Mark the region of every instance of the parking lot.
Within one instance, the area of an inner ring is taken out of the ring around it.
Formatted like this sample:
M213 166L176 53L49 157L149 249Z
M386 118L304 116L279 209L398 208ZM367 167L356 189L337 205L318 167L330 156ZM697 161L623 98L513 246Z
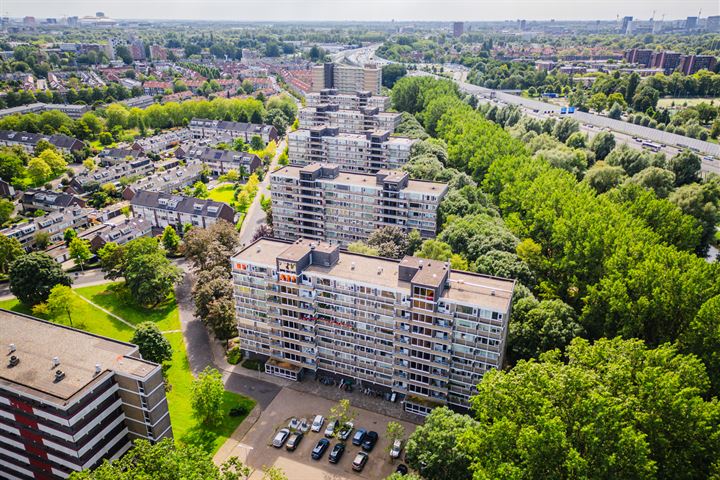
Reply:
M352 406L356 414L353 422L356 428L376 431L381 437L369 455L369 459L361 473L352 471L352 461L362 448L351 444L352 435L346 443L346 450L338 464L329 464L328 457L331 448L339 441L335 438L331 439L330 447L319 460L311 460L311 451L323 436L324 426L321 432L308 431L295 451L290 452L283 448L274 448L271 444L276 432L281 428L285 428L292 417L307 418L310 424L317 413L326 417L326 427L330 410L335 403L331 401L284 387L230 454L237 456L257 471L250 479L263 478L260 469L264 466L277 466L283 469L289 480L339 480L363 478L375 480L382 479L394 472L400 460L392 462L387 451L388 442L385 434L387 423L396 419ZM405 439L415 430L415 424L400 422L405 428Z

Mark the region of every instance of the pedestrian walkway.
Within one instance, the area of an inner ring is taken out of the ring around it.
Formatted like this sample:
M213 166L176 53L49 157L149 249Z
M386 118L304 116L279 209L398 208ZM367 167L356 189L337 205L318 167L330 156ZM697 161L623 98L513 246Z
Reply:
M89 304L102 311L108 315L116 319L129 327L134 330L136 329L136 326L115 314L95 303L90 300L82 295L78 294L77 292L73 291L73 293L83 300Z

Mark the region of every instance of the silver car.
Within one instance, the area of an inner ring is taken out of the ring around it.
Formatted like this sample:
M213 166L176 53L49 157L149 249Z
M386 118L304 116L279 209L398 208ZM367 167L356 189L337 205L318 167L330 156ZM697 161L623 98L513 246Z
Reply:
M290 434L290 432L287 428L283 428L276 434L273 440L272 445L276 448L281 448L287 439Z

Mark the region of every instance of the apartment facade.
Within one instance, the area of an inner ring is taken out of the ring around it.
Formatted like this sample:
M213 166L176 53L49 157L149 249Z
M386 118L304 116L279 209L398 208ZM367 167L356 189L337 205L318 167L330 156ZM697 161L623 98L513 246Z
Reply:
M376 131L388 131L393 133L400 123L401 119L401 114L380 111L378 107L373 108L364 107L354 110L341 109L338 104L327 104L314 107L304 107L299 110L299 128L304 129L323 126L338 128L340 133L360 133Z
M195 161L190 161L186 164L168 168L141 179L135 182L124 189L122 194L124 199L131 200L137 192L142 190L169 193L179 190L186 186L191 185L200 180L203 168L202 163Z
M134 178L138 179L152 173L155 169L154 165L150 159L146 157L142 157L136 160L127 161L120 163L105 167L100 167L93 171L77 175L72 180L69 185L72 190L77 193L81 193L90 187L95 186L99 187L108 183L114 184L118 182L123 178L130 179Z
M161 366L141 359L137 346L84 332L17 313L0 310L0 341L5 349L6 363L0 370L0 477L10 479L65 479L73 472L98 466L105 459L117 459L129 449L134 439L146 439L153 442L165 438L173 438Z
M235 210L225 203L185 196L140 190L136 192L131 201L132 210L135 217L148 221L160 231L169 225L179 230L186 224L204 228L223 220L234 224Z
M90 223L91 219L90 217L92 210L75 206L52 212L27 222L16 224L6 229L0 230L0 234L16 239L21 243L24 248L29 249L35 245L36 235L41 232L47 233L50 237L50 243L62 241L64 232L67 228L78 229L85 227Z
M266 359L265 372L295 380L309 372L336 375L363 387L369 386L403 401L406 410L423 415L436 406L447 404L467 409L469 398L485 372L502 367L514 281L453 270L442 262L409 257L393 260L343 252L336 246L304 239L292 243L264 238L237 252L231 259L235 290L236 312L242 348L247 354Z
M274 233L277 238L292 240L306 238L346 246L355 241L366 240L375 229L387 226L397 226L408 232L418 230L423 238L434 238L437 227L437 210L448 189L447 185L441 183L411 180L407 172L382 170L373 175L342 173L337 165L315 163L304 167L287 166L271 173L272 204Z
M308 93L305 97L307 107L319 107L323 105L338 105L340 109L349 110L357 110L363 108L376 108L380 111L383 112L389 109L391 104L389 97L375 95L369 91L358 91L347 94L342 94L338 93L337 89L323 89L318 92Z
M382 69L376 64L367 64L363 66L354 66L330 63L324 63L326 64L313 66L312 71L312 92L319 92L324 89L336 89L339 93L350 94L360 91L369 91L376 95L380 95L382 80Z
M341 133L337 127L313 127L308 129L300 129L288 134L289 157L291 164L298 166L304 166L314 163L329 163L338 165L342 171L358 173L374 173L382 169L399 170L409 159L411 147L417 140L404 137L391 137L389 131L379 131L356 134Z

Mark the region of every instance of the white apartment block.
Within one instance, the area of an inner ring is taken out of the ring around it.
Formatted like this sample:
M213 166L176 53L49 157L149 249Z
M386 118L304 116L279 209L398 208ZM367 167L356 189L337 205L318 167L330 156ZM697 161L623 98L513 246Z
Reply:
M448 188L446 184L426 181L411 180L407 172L380 170L375 175L343 173L336 165L315 163L304 167L287 166L271 173L271 186L274 235L278 238L289 240L305 238L346 246L355 241L366 240L375 229L387 226L396 226L407 232L418 230L423 238L435 238L437 226L437 210Z
M448 404L465 408L485 372L503 366L514 281L449 269L446 263L412 257L394 260L342 252L336 246L304 239L293 243L263 238L236 253L231 259L235 291L236 313L242 350L248 355L266 359L265 372L295 380L310 372L350 379L360 388L371 387L403 401L406 410L423 415L436 406Z
M365 107L355 110L348 110L340 109L339 105L327 104L314 107L306 107L299 110L299 128L305 129L322 126L338 128L341 133L360 133L376 131L388 131L393 133L400 123L402 114L396 113L382 112L377 107L373 108Z
M307 107L318 107L324 105L338 105L340 109L349 110L357 110L363 108L377 108L380 112L390 109L391 102L389 97L373 95L370 91L360 91L349 94L339 94L336 89L324 89L318 92L308 93L305 97Z
M411 147L417 140L404 137L391 137L388 131L383 132L379 131L357 134L340 133L339 128L323 127L314 127L307 129L301 129L288 133L289 158L292 165L303 166L313 163L325 163L336 164L344 171L359 173L374 173L380 170L399 170L409 159Z
M324 63L326 64L313 66L312 71L312 92L319 92L324 89L332 88L336 89L339 93L350 94L360 91L369 91L376 95L380 94L382 83L382 68L376 64L367 64L364 66L354 66L330 63Z

